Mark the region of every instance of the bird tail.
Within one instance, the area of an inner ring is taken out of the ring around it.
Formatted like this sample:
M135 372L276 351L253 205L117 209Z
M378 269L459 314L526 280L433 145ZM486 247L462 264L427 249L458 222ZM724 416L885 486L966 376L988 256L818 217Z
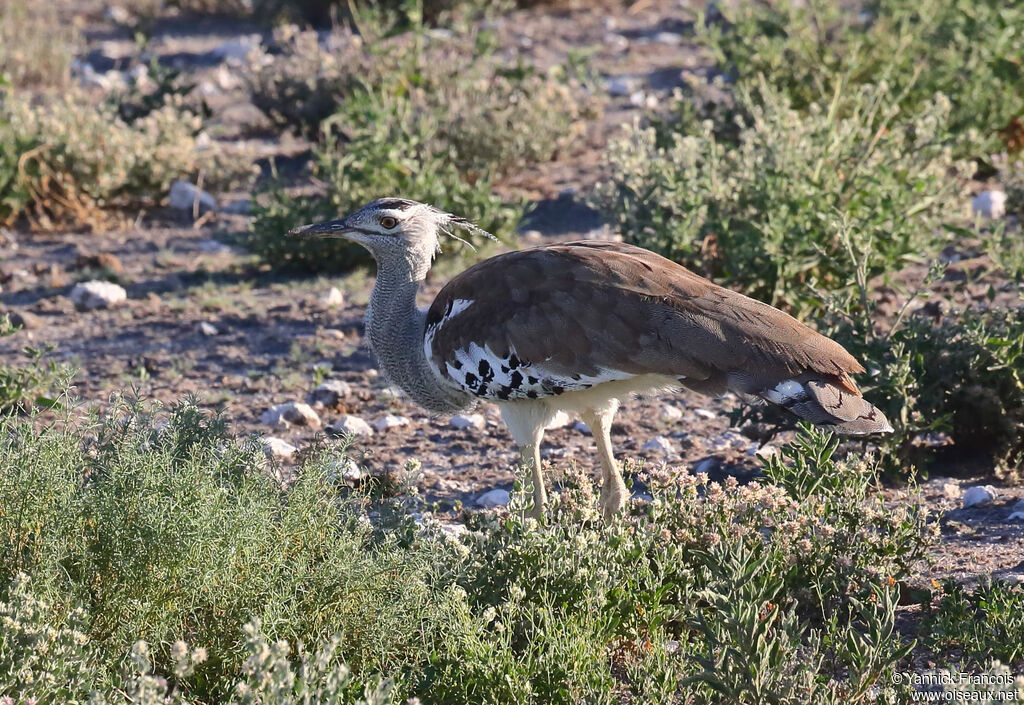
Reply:
M892 433L893 429L882 412L864 399L850 381L841 380L831 381L815 377L788 379L758 393L759 397L769 402L783 407L805 420L844 435L864 435L878 433Z

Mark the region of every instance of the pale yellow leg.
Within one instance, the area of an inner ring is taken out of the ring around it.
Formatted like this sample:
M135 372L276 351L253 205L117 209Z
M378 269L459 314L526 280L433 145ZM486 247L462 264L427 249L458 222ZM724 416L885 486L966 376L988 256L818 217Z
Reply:
M598 455L602 466L602 474L603 482L600 495L600 504L605 521L609 523L625 505L629 494L614 456L610 436L610 430L617 405L608 408L596 410L581 414L584 421L589 427L597 446Z
M533 495L534 499L532 515L538 522L542 522L544 518L544 507L546 503L546 491L542 472L539 443L520 447L522 466L531 468L533 483Z

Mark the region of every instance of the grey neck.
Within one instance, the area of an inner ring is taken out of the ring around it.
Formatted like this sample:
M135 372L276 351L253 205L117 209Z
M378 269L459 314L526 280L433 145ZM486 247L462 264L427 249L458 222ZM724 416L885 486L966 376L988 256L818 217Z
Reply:
M377 282L371 294L365 317L367 337L386 378L407 393L420 406L434 413L454 413L471 405L472 397L444 384L428 365L424 347L424 337L426 313L416 307L416 297L419 286L426 274L426 269L389 265L378 260Z

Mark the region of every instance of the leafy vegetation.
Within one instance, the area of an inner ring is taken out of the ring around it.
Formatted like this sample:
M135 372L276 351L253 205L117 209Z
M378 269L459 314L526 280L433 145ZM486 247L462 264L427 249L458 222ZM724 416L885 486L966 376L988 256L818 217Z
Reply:
M63 224L101 226L110 218L110 209L154 202L163 197L174 179L194 179L202 175L206 184L231 183L252 177L251 167L228 156L214 145L201 150L196 137L201 127L201 119L168 104L127 125L110 105L97 106L83 93L73 90L39 104L23 94L0 90L0 222L7 223L26 216L34 226L47 229Z
M28 359L27 363L20 365L0 364L0 414L30 409L35 405L46 407L55 406L56 402L52 397L54 390L65 386L73 374L69 368L51 359L44 359L51 348L26 347L23 352ZM18 330L11 324L9 316L3 313L0 317L0 337L11 335Z
M1000 582L985 582L971 589L947 580L942 586L941 594L923 622L921 631L924 636L924 646L936 652L954 655L958 660L975 664L984 664L996 659L1009 666L1018 666L1024 662L1024 587Z
M17 88L46 89L60 88L66 85L70 77L71 64L78 38L76 30L59 21L54 6L49 3L30 3L23 0L5 0L0 6L0 87L4 81Z
M763 76L799 109L829 101L834 94L854 92L862 85L884 82L892 86L895 105L910 116L926 108L936 92L947 95L951 105L949 127L967 153L980 157L1001 149L1000 133L1011 127L1012 119L1024 117L1024 8L993 0L874 0L865 3L858 14L844 4L817 0L802 2L783 0L779 2L730 3L715 6L721 21L707 22L703 16L695 24L700 38L723 68L746 80Z
M473 219L483 228L499 236L509 236L522 211L494 193L495 183L508 173L551 158L578 133L581 118L596 107L581 96L579 83L562 73L541 74L528 67L505 68L488 57L494 48L483 34L475 37L475 51L468 56L460 48L474 37L434 40L419 30L372 44L362 61L330 55L313 64L321 68L312 81L288 73L307 64L290 58L323 54L312 34L295 35L293 43L297 53L283 62L279 78L257 78L274 89L273 105L291 105L289 114L316 121L325 107L325 97L338 102L335 113L319 124L320 139L314 151L314 175L327 189L319 198L297 201L284 192L271 190L257 211L246 245L273 267L342 272L366 257L360 248L331 241L292 241L281 236L292 227L319 217L338 217L380 196L399 193Z
M830 437L810 431L788 450L792 466L774 460L768 472L778 484L723 485L663 467L644 475L653 499L631 503L628 517L610 527L602 526L591 479L572 474L543 527L519 514L478 516L464 540L453 540L400 514L389 527L368 522L364 497L347 489L334 470L341 458L331 449L310 459L287 489L274 480L258 443L231 440L222 421L185 402L168 412L126 402L102 417L53 425L0 419L0 609L9 627L0 642L0 695L36 699L93 697L123 703L125 692L192 701L297 702L299 692L347 701L394 702L416 695L437 703L504 702L568 703L618 691L658 701L676 696L711 704L726 696L740 701L798 703L820 696L827 702L867 702L868 691L910 648L893 632L895 585L932 541L921 509L886 511L872 488L872 468L863 460L836 461Z

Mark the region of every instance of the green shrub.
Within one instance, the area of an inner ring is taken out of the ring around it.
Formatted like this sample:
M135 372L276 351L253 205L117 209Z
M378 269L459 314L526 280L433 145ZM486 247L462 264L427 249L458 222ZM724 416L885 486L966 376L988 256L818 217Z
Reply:
M942 655L957 654L957 661L977 665L996 659L1009 666L1018 666L1024 663L1024 587L1000 582L984 582L971 590L948 579L943 583L941 595L932 606L920 626L923 644L927 648Z
M55 7L49 3L30 3L23 0L5 0L0 5L0 86L5 78L10 84L18 88L47 89L61 88L69 82L71 64L78 41L78 31L59 20Z
M0 165L0 222L8 223L24 215L37 227L51 228L61 224L100 226L109 218L109 210L158 201L175 179L194 179L201 175L207 185L224 185L252 177L252 165L213 146L201 148L196 138L202 123L196 116L167 105L128 125L119 118L111 105L97 106L85 95L75 90L40 103L10 91L0 92L0 144L4 144Z
M862 87L850 96L837 96L830 105L812 104L803 114L792 107L784 94L763 83L755 87L740 86L735 96L739 113L749 115L749 122L741 125L736 144L717 135L712 123L677 122L667 134L635 127L609 148L609 180L598 185L595 199L628 240L699 270L754 297L802 314L821 313L824 304L816 289L829 291L849 286L855 277L843 237L843 226L853 230L868 243L867 277L898 270L905 259L938 249L939 227L962 187L954 175L964 170L944 143L949 103L940 95L913 114L904 116L893 102L893 91L885 85Z
M37 348L28 346L23 349L23 353L29 360L26 364L18 365L0 364L0 414L16 411L23 411L37 405L43 407L55 407L58 403L52 396L53 390L65 388L73 374L72 370L66 366L44 357L53 349L49 347ZM0 337L12 334L16 329L12 326L8 315L4 314L0 316Z
M371 46L364 62L331 59L330 85L347 96L334 114L320 124L320 141L314 150L314 175L327 189L321 198L299 201L279 190L268 193L256 211L256 218L247 239L249 248L272 266L318 271L342 271L367 258L361 249L331 241L299 242L282 238L286 230L320 216L338 217L385 195L403 195L473 219L483 228L499 236L509 236L521 213L519 205L510 205L494 194L494 183L511 172L550 159L577 134L581 118L595 107L582 97L580 85L559 72L543 75L524 67L505 69L486 57L492 50L481 38L474 56L464 56L460 39L433 41L417 29ZM314 84L299 88L288 78L280 95L322 95ZM296 46L317 56L314 36L297 35ZM322 105L314 109L299 100L298 112L318 115Z
M313 453L287 489L273 479L258 443L233 441L221 422L186 402L166 416L135 405L115 405L103 419L67 419L50 426L36 420L0 420L0 596L18 628L0 653L0 667L27 674L57 674L33 691L16 675L12 693L45 701L88 692L109 702L167 697L189 701L292 702L299 696L356 700L364 684L367 702L400 702L414 696L437 703L552 703L650 701L721 702L724 693L742 702L868 702L868 687L899 660L908 648L893 632L893 589L930 539L917 510L883 511L862 461L836 462L827 435L810 433L788 452L794 466L773 465L770 472L780 485L721 485L662 467L646 476L653 500L631 502L629 515L608 528L600 522L592 480L571 475L543 527L518 515L519 494L512 515L480 514L461 543L418 529L406 518L395 532L366 522L360 495L352 495L336 477L337 453ZM32 653L26 633L45 633L53 647ZM815 485L811 473L838 477Z
M1024 7L995 0L874 0L861 4L846 4L817 0L803 2L783 1L723 3L717 7L725 22L706 23L702 17L696 23L698 36L722 67L748 80L762 75L799 109L814 103L828 102L834 94L856 90L857 86L885 81L893 86L892 100L908 115L924 110L936 92L946 94L952 105L948 128L964 140L964 148L977 157L1001 150L999 132L1024 112Z

